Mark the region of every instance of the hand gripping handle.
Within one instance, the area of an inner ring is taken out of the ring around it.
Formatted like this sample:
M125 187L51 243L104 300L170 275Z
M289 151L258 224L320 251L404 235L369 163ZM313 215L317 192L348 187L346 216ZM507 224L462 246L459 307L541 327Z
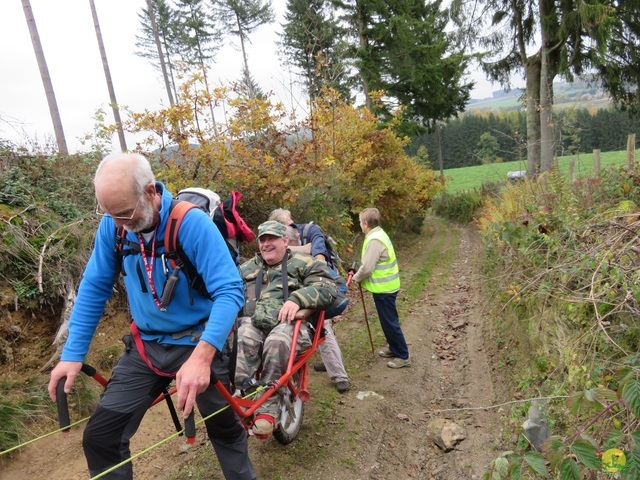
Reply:
M348 276L346 284L349 286L354 275L356 271L356 261L354 261L350 267L348 271Z
M60 429L64 432L70 432L70 420L67 397L66 393L64 391L64 386L66 382L67 377L65 376L60 379L56 387L56 400L58 413L59 425Z
M185 420L185 434L188 444L194 444L195 442L196 430L194 416L194 411L192 410L189 416Z

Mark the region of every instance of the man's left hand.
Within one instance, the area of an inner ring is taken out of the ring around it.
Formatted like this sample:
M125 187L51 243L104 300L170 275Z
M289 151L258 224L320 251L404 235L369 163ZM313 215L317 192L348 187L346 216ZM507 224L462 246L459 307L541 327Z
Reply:
M300 309L300 306L296 303L288 299L284 304L279 313L278 317L279 323L292 323L295 318L295 316Z
M178 400L178 408L183 411L184 418L188 417L193 409L197 395L204 392L209 386L211 374L211 365L216 351L215 347L204 341L200 341L189 358L182 366L176 375L176 385Z

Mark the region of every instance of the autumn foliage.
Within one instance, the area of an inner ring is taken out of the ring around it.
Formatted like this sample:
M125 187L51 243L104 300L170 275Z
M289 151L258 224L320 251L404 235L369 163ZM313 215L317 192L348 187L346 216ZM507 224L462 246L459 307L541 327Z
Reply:
M432 171L405 154L407 139L398 137L391 125L382 126L369 110L345 104L334 90L325 90L310 107L312 113L301 120L286 111L282 104L272 102L270 98L246 98L232 88L220 87L209 94L202 90L198 76L182 84L179 102L172 108L140 113L128 112L127 130L141 137L136 149L153 157L157 162L156 174L174 192L191 185L210 188L223 194L233 189L244 194L241 207L243 214L254 228L267 217L271 210L278 207L288 208L299 221L314 221L324 227L341 244L348 244L353 236L352 226L358 214L364 207L375 206L381 210L386 227L393 229L405 223L419 223L440 187Z

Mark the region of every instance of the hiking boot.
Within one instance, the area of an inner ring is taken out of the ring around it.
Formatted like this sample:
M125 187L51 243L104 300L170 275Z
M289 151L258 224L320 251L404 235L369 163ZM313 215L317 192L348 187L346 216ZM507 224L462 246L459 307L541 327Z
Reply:
M397 369L405 367L409 367L411 366L411 362L409 358L405 359L395 358L394 359L388 362L387 365L390 368Z
M343 380L335 382L335 386L337 390L340 394L345 393L350 390L350 382L347 380Z
M314 364L313 369L314 367L314 371L319 372L326 372L326 367L324 363L321 362L319 363Z
M395 354L387 347L385 347L378 352L380 357L387 358L391 358L395 357Z
M264 437L272 434L275 428L276 420L274 416L270 414L262 413L255 417L254 424L253 422L252 430L255 435L259 437Z

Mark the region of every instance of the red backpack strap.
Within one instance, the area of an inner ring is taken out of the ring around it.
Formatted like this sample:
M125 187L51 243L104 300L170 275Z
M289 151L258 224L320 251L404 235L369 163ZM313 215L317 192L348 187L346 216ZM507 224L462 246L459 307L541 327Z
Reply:
M188 211L194 208L200 208L196 205L185 201L173 201L171 207L169 217L165 228L164 239L165 253L170 254L176 253L178 248L178 232L183 219ZM177 255L168 255L170 261L171 267L175 269L175 258L178 258Z

